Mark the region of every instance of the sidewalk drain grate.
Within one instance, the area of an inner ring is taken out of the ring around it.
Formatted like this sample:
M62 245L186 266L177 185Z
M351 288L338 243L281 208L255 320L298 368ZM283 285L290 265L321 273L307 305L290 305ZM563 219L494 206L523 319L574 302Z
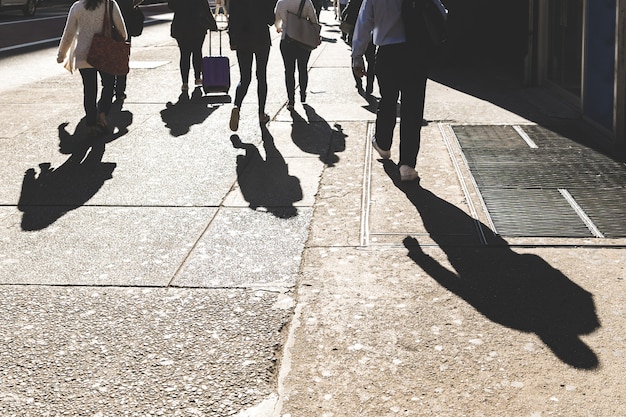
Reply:
M569 191L573 197L604 236L608 238L615 238L626 237L626 189L581 189L571 188Z
M593 237L592 233L568 203L556 189L500 189L486 188L480 190L492 219L497 233L501 235L517 237L567 237L584 238Z
M589 237L594 235L573 208L557 189L567 189L585 214L605 237L626 237L626 166L597 151L581 144L585 138L577 137L577 143L542 126L518 126L538 148L531 148L517 131L515 126L497 125L453 125L453 129L497 233L505 236L546 237Z

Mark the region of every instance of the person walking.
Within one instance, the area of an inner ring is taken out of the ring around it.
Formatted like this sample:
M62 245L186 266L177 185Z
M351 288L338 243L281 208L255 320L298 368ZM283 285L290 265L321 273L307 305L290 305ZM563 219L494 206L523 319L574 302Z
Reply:
M230 9L229 0L215 0L214 17L217 18L217 15L221 13L228 18L229 17Z
M312 2L316 11L316 14L319 22L321 11L323 7L323 0L312 0Z
M348 3L348 0L338 0L337 3L338 7L337 14L338 12L337 19L340 20L343 12ZM341 36L342 40L347 41L347 34L343 32L342 31Z
M217 31L217 25L207 0L168 0L168 7L175 13L171 25L171 36L176 39L180 53L180 59L179 66L182 83L181 90L186 92L189 88L188 83L189 74L192 66L193 66L196 87L202 86L202 80L201 76L202 66L202 49L207 31Z
M360 75L358 75L353 70L353 74L358 92L362 95L365 93L368 96L372 95L375 76L375 56L376 48L373 42L373 37L370 35L370 40L364 54L365 60L367 61L366 76L366 87L364 91ZM342 20L349 24L354 29L363 0L349 0L342 12ZM347 43L352 47L353 29L351 31L346 33L347 37Z
M131 29L132 25L131 24L135 7L138 7L144 0L116 0L127 27L127 36L126 40L130 45L132 41ZM114 92L115 98L122 101L126 99L127 74L122 75L118 75L115 77Z
M275 20L274 11L276 0L231 0L230 7L228 32L231 50L235 50L240 72L240 80L236 88L234 102L229 125L232 131L238 131L240 112L243 100L246 95L252 79L252 68L253 60L256 60L256 73L259 123L263 125L269 122L270 117L265 111L265 107L267 95L267 67L271 44L269 27L273 25Z
M396 119L398 98L400 97L400 145L399 172L401 181L414 181L420 179L415 167L420 145L428 64L427 45L410 45L407 41L401 13L402 0L364 0L356 24L352 41L352 50L351 54L353 71L360 76L366 75L363 56L368 46L372 32L374 43L377 47L376 58L376 75L381 97L377 107L375 130L372 145L383 159L389 159ZM407 57L413 57L411 64L407 66Z
M285 72L285 81L288 99L287 109L293 110L295 102L295 71L297 67L298 72L300 92L300 98L302 103L306 103L306 90L308 86L308 76L307 67L311 52L309 49L304 48L286 37L287 12L297 14L301 0L278 0L275 9L275 24L277 32L281 33L280 49L284 64ZM318 23L316 12L313 4L311 0L302 0L305 2L302 12L302 16L309 19L313 22Z
M70 8L64 30L59 45L57 53L57 63L64 63L69 51L69 57L66 66L71 71L78 69L81 75L83 84L83 102L87 129L90 136L96 136L109 131L106 118L111 106L114 93L115 76L95 69L86 61L94 34L102 32L105 13L111 11L110 18L122 38L126 38L127 32L121 12L115 0L77 0ZM98 75L99 73L102 85L100 100L97 100L98 92Z

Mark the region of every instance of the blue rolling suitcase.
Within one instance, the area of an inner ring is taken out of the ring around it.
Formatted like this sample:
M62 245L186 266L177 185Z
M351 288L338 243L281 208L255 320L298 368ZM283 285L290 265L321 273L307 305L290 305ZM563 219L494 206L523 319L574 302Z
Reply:
M203 57L202 64L202 75L203 89L205 93L228 93L231 84L230 75L230 67L229 58L225 56L222 56L222 30L219 30L219 37L220 41L219 56L213 56L211 50L211 36L209 33L209 56Z

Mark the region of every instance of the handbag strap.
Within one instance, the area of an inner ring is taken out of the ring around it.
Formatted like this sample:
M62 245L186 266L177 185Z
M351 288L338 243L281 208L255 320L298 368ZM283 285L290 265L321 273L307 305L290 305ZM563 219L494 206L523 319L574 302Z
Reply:
M301 0L300 4L299 5L297 16L300 18L301 18L302 13L306 0Z
M109 5L112 9L112 5L109 0L105 0L105 9L103 23L103 28L102 32L105 37L111 37L111 27L109 15Z

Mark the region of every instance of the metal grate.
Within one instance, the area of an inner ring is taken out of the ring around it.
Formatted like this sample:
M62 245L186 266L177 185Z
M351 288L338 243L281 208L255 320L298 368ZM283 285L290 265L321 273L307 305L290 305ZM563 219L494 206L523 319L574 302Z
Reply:
M581 130L571 126L559 126L560 132L566 132L566 136L541 126L518 126L537 148L531 148L514 126L464 125L454 125L453 129L490 215L498 233L506 236L551 237L588 237L593 235L570 203L557 190L565 188L605 237L626 237L626 166L597 150L584 146L590 139L581 134ZM568 139L571 134L576 140Z

